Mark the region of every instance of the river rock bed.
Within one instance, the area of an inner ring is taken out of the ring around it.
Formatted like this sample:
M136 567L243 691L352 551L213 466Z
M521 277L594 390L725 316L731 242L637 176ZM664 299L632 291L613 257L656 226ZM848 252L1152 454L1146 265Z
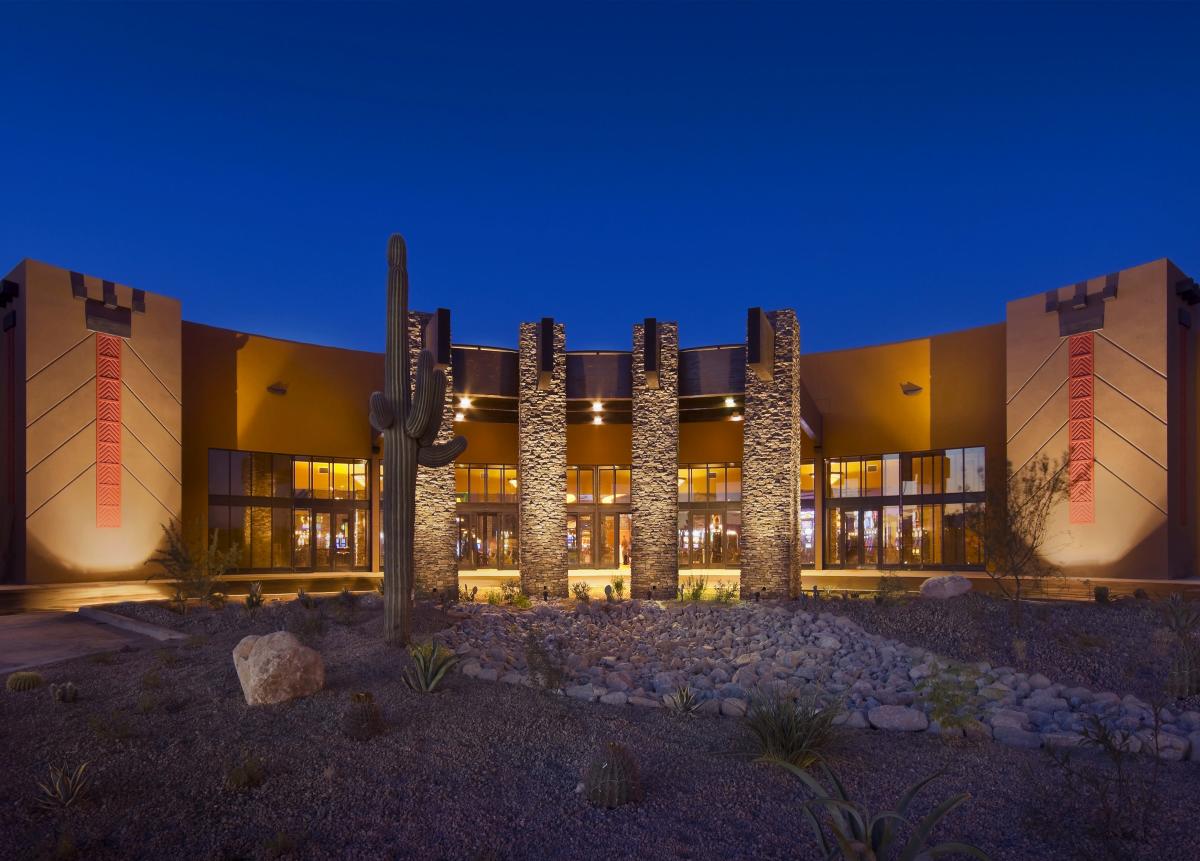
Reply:
M616 706L662 708L685 685L702 701L701 712L737 717L745 714L756 692L774 691L793 698L817 697L840 706L838 722L850 727L900 731L965 732L940 728L920 682L932 676L959 677L974 688L965 707L979 721L964 730L1017 748L1074 747L1083 744L1082 730L1091 715L1098 715L1130 751L1145 750L1170 760L1200 760L1200 712L1160 709L1157 739L1153 708L1133 695L1058 684L1045 676L987 664L954 665L928 650L869 633L850 619L823 612L812 614L796 603L768 602L727 605L629 601L539 605L526 613L493 606L467 606L458 622L437 637L459 656L458 671L476 679L536 687L548 683L569 697ZM548 679L546 665L557 671Z

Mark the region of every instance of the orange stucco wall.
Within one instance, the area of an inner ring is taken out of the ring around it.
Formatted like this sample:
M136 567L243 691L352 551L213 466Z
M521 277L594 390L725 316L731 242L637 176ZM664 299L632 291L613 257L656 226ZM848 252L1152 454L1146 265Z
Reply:
M517 424L513 422L491 422L461 421L454 424L455 433L464 437L468 442L468 448L455 460L464 463L517 464Z
M608 424L604 425L582 424L567 425L567 464L630 464L632 459L632 424Z
M722 421L710 422L681 422L679 428L679 462L684 463L740 462L743 458L743 427L742 422Z

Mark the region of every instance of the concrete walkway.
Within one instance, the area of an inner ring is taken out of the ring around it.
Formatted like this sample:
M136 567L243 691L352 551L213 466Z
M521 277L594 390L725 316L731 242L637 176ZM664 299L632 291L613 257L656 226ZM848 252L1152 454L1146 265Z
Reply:
M74 613L37 611L0 616L0 674L6 674L19 669L34 667L101 652L116 651L127 645L136 647L159 645L150 638L85 619Z

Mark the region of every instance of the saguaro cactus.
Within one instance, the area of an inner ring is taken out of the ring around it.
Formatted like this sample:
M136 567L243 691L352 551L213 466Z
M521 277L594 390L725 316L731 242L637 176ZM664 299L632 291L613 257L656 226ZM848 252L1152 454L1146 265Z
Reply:
M424 349L419 356L414 392L410 392L410 364L407 336L409 290L405 240L397 233L389 238L385 391L371 394L369 408L370 424L384 436L384 483L383 510L385 636L390 641L407 642L410 631L410 615L413 596L413 549L415 518L415 495L418 464L430 468L444 467L466 448L466 440L459 435L445 443L435 443L442 419L447 381L444 371L434 369L433 355Z

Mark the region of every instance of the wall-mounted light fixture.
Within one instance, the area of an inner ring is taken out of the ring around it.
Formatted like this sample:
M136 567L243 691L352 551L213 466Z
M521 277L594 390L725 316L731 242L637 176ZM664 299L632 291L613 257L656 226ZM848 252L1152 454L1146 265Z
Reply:
M910 381L906 381L899 384L903 395L908 396L912 396L924 391L922 387Z
M267 391L272 394L277 395L286 395L288 390L288 384L281 381L277 381L267 386Z

